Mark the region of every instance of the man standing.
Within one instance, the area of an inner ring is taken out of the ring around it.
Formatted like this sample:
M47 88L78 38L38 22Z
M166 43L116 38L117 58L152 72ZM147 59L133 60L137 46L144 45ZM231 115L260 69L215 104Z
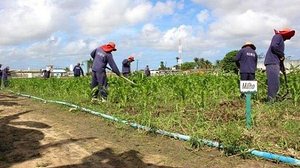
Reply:
M237 54L235 58L236 64L239 69L240 73L240 80L255 80L255 73L257 66L257 53L255 52L256 48L254 44L251 42L246 42L242 47L240 51Z
M119 76L121 75L119 70L114 61L113 56L111 52L117 50L115 46L115 43L111 42L108 42L110 43L101 46L93 50L91 54L90 54L93 59L92 72L92 79L91 83L92 93L92 102L97 101L98 95L102 96L101 97L102 102L106 101L108 95L106 90L108 85L107 81L106 70L107 63L108 63L114 73L115 73Z
M255 52L256 48L254 44L251 42L246 42L242 47L240 51L239 51L234 59L235 59L237 67L238 67L240 74L240 80L255 80L255 73L257 66L257 53ZM241 93L240 97L243 98L245 97L244 93Z
M146 65L144 72L146 76L150 76L151 73L148 65Z
M41 71L43 72L43 78L47 79L50 78L52 66L47 66L45 70Z
M73 69L74 77L80 77L81 75L84 76L84 73L80 65L80 63L77 63L76 67L75 65Z
M134 57L133 56L129 56L128 59L124 59L122 63L122 73L125 77L129 76L131 72L131 67L130 69L131 62L135 61L134 60Z
M2 87L7 87L9 83L8 82L8 77L10 74L9 70L9 66L8 66L2 70Z
M296 31L288 28L284 28L286 29L278 30L280 31L274 30L275 34L272 39L271 43L267 52L264 63L266 67L267 79L268 90L267 101L272 101L276 100L276 97L279 90L280 82L280 69L284 67L280 66L281 64L282 66L285 58L284 50L285 48L284 41L290 39L294 36L295 32Z

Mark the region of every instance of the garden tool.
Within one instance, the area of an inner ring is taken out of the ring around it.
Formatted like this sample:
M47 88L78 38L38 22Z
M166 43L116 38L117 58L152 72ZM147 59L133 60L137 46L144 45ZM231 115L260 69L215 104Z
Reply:
M121 75L120 77L124 79L130 83L134 85L138 85L129 79ZM105 68L110 69L108 70L112 71L112 69L108 67Z
M121 75L121 77L130 83L134 85L135 85L137 84L127 78Z
M289 93L288 81L287 80L286 70L283 60L281 60L280 63L280 70L283 74L284 76L285 85L286 89L286 93L283 95L279 95L279 99L281 100L285 100L287 96Z

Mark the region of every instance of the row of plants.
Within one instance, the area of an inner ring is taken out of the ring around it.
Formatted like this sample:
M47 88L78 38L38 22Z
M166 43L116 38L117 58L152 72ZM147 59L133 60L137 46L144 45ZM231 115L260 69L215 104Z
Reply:
M77 104L100 112L104 112L120 118L139 123L154 128L158 128L190 135L195 138L204 138L218 141L226 146L225 152L228 154L234 154L243 150L253 148L287 154L293 156L299 157L300 144L299 140L300 136L300 114L298 110L300 91L300 72L292 72L288 74L290 95L288 99L271 104L267 104L262 101L266 96L266 81L265 74L259 72L256 77L258 81L258 91L253 97L252 105L253 129L247 130L245 124L245 100L240 98L238 76L230 73L212 73L183 75L182 74L161 76L145 77L142 74L136 73L129 78L138 84L133 86L121 78L114 76L109 76L109 97L107 103L93 104L90 103L90 77L76 78L59 78L42 79L38 78L28 79L13 79L9 88L17 92L26 93L48 99L61 100ZM285 92L286 88L282 87L281 93Z

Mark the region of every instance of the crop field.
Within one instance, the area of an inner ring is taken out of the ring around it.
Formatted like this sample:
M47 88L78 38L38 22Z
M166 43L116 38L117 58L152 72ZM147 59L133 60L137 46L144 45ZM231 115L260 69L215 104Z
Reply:
M154 128L157 128L189 135L194 138L215 140L222 143L225 147L224 151L226 155L241 154L244 150L253 148L300 158L300 114L299 110L300 98L300 72L292 72L288 74L289 86L289 91L288 99L270 104L262 101L266 96L266 78L264 73L257 73L256 79L258 80L258 92L252 96L252 109L253 125L251 129L246 129L245 112L245 99L240 99L239 82L237 74L213 73L182 75L183 74L161 76L145 77L141 74L135 74L130 77L137 85L132 85L123 79L115 76L109 76L109 97L107 103L93 104L90 103L90 97L91 93L90 84L90 77L76 78L58 78L42 79L38 78L26 79L12 79L10 89L16 92L28 94L48 99L66 101L120 118ZM283 80L280 92L283 95L286 91ZM200 147L204 144L199 144L192 141L191 146Z

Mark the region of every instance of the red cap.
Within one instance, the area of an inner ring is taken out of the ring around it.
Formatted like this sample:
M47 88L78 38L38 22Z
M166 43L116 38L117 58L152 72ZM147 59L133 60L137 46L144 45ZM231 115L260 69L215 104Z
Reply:
M281 34L284 39L287 40L291 39L295 34L295 30L293 30L289 28L283 28L285 29L278 30L278 31L274 29L275 34Z
M106 52L110 52L115 51L117 50L115 46L116 46L114 42L110 42L107 44L100 47Z
M128 59L132 61L134 61L134 56L129 56Z

